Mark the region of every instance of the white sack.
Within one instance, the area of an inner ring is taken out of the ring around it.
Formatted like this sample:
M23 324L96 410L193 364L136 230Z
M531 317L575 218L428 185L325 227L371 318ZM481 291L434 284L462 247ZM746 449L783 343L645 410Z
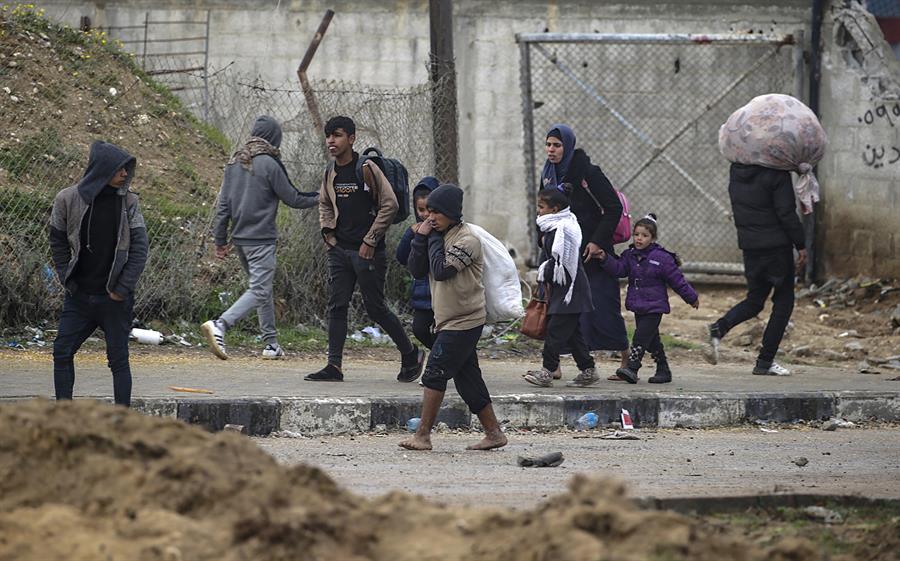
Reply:
M517 319L524 315L521 288L517 268L505 245L481 227L471 223L466 223L481 241L484 261L483 281L485 292L487 319L487 323L492 323Z

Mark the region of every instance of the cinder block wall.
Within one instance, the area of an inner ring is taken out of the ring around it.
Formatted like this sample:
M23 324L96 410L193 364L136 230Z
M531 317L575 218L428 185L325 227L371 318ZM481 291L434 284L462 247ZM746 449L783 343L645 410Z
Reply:
M529 32L722 33L755 29L778 34L804 29L809 40L810 4L807 0L635 0L613 3L584 0L457 0L454 4L459 106L461 186L467 191L465 214L524 252L532 222L526 211L519 56L514 34ZM388 3L347 0L340 1L258 0L249 5L235 0L207 0L200 5L188 0L115 0L74 2L50 0L40 3L51 15L76 26L81 15L91 16L95 25L141 25L146 11L161 19L199 18L212 9L210 64L218 68L234 60L240 70L259 72L262 79L274 84L292 83L296 67L326 7L338 12L309 72L315 79L348 79L381 86L407 86L424 82L429 48L427 0L399 0ZM864 27L877 48L860 53L837 29L834 9L829 8L822 34L825 41L821 109L831 143L819 173L823 194L820 223L824 272L841 275L868 274L900 277L900 163L897 159L900 140L900 106L889 84L899 75L887 49L882 52L878 27Z
M840 276L865 275L900 278L900 65L871 15L860 9L833 6L828 10L823 32L826 46L824 51L821 108L823 123L829 135L828 151L819 166L823 197L818 237L825 273Z

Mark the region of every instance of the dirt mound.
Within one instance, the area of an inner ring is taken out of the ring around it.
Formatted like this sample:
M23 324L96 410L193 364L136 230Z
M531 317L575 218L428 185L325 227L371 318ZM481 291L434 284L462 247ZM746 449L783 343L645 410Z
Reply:
M150 203L166 201L170 204L196 204L196 197L206 201L214 199L226 154L223 144L227 142L221 134L202 126L165 87L152 81L135 62L131 55L120 50L100 32L85 33L52 23L42 17L42 13L27 5L0 12L0 75L4 87L0 92L0 123L4 132L0 144L0 186L42 190L49 184L55 190L79 180L83 170L89 145L97 139L103 139L123 146L137 157L139 181L132 186L150 199Z
M820 556L807 542L785 542L763 549L721 529L711 529L699 521L671 513L639 510L626 499L623 485L605 480L574 479L568 492L527 513L451 508L397 492L372 500L356 497L338 488L330 478L313 467L284 468L245 437L231 433L211 434L174 420L147 417L128 410L88 401L56 403L41 400L0 407L0 559L25 561L55 559L81 560L280 559L405 561L520 560L672 559L813 560Z
M48 266L47 225L53 198L59 190L76 182L85 170L90 143L100 140L114 142L138 158L132 190L139 193L151 245L150 258L143 277L137 308L155 313L191 316L197 291L206 290L204 283L195 289L194 267L172 266L195 263L203 243L227 155L227 140L217 131L199 122L173 94L141 70L131 55L120 50L99 32L84 33L49 21L33 5L4 5L0 11L0 220L0 292L10 297L0 300L0 323L7 325L35 325L56 313L61 293Z

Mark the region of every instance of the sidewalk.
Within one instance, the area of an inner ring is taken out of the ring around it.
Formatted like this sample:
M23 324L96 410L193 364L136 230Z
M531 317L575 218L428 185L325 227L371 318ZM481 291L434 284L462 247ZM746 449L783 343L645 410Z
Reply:
M540 388L524 383L520 374L538 364L485 359L480 363L499 419L512 426L552 429L571 426L583 412L597 411L602 426L617 421L622 408L628 409L638 427L694 427L735 425L754 420L779 422L840 417L854 421L871 419L900 421L900 381L887 380L899 373L887 370L883 375L858 374L854 369L794 365L792 377L751 376L747 364L675 364L673 384L652 385L644 381L652 374L653 364L643 370L639 385L604 381L590 388L566 388L562 379L551 388ZM134 408L151 414L175 417L216 430L228 423L245 425L251 434L265 435L278 430L289 430L307 435L364 432L382 424L394 429L419 414L422 388L415 384L401 384L395 380L398 364L382 361L347 361L344 383L303 382L302 375L322 366L318 362L297 358L277 362L243 357L222 361L207 357L173 355L160 357L142 354L132 356ZM0 354L0 400L53 396L52 359L47 353ZM92 353L77 357L75 397L111 398L111 377L103 353ZM467 427L478 423L458 397L451 384L439 419L452 427ZM169 385L210 390L210 395L172 391ZM597 363L603 379L615 370L615 362ZM574 377L576 367L567 359L563 367L566 380Z

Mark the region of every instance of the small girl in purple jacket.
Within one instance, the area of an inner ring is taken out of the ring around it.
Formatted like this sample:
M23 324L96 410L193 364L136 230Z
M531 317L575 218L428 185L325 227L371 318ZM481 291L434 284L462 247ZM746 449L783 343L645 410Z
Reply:
M658 231L656 214L649 214L636 222L633 232L633 243L618 259L601 251L599 257L606 271L620 278L629 277L625 307L634 313L636 325L627 366L618 369L615 374L621 379L633 384L637 383L638 374L644 354L649 350L657 366L655 374L647 381L651 383L671 383L671 373L660 337L659 330L662 315L670 312L667 289L668 285L687 303L696 309L699 305L699 299L695 290L685 279L679 268L681 263L677 256L656 243Z

